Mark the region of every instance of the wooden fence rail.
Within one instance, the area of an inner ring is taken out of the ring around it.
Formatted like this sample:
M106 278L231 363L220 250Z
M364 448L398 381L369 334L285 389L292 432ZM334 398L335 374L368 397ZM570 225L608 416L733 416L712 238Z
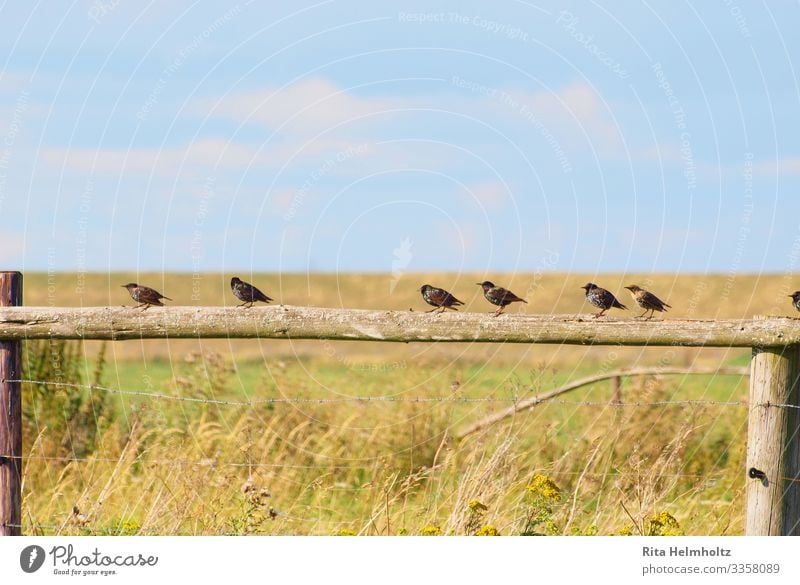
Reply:
M21 345L24 340L45 339L112 340L190 338L311 339L398 342L544 343L557 344L647 346L751 347L747 464L741 479L747 482L746 534L756 535L800 534L800 326L800 320L778 317L737 320L674 320L594 319L589 315L534 315L506 314L499 317L476 313L431 314L412 311L379 311L282 306L245 309L237 307L156 307L146 310L123 307L69 308L5 306L21 304L21 274L0 272L0 474L0 534L19 534L22 438L18 383ZM763 479L747 479L748 470L763 472Z
M761 319L733 320L646 320L604 318L594 319L589 315L538 315L506 314L496 317L483 313L454 313L434 314L412 311L381 311L284 306L244 308L172 306L145 310L126 307L59 308L49 307L0 307L0 340L47 339L77 339L122 340L153 338L226 338L311 339L412 342L542 343L588 345L738 347L780 347L800 344L800 319L778 317Z

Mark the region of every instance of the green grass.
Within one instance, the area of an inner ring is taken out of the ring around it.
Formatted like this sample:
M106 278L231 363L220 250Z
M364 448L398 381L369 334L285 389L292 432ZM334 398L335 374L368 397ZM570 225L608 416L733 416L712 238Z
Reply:
M609 383L598 383L563 396L563 403L544 404L461 444L444 441L445 434L505 406L509 402L347 402L258 404L244 407L111 395L98 410L107 422L91 450L72 462L41 461L37 455L75 457L69 433L45 422L54 413L35 415L40 432L26 467L26 515L46 533L198 533L331 534L343 529L367 534L416 533L431 525L446 527L445 532L464 533L469 523L463 497L476 498L489 507L492 524L506 534L523 532L524 485L538 472L552 476L565 494L574 493L579 506L570 515L561 503L546 520L555 532L611 533L631 527L615 495L622 482L627 508L637 508L643 519L668 509L690 533L706 533L709 513L715 516L711 531L721 532L739 524L742 508L731 478L740 460L746 410L740 407L645 405L650 402L698 399L715 401L744 400L747 384L734 377L632 378L623 386L624 400L646 403L640 407L608 407ZM102 385L171 396L240 401L287 397L328 400L354 396L435 397L463 399L527 397L594 370L539 372L487 365L425 364L404 370L372 368L367 364L335 365L321 358L271 362L244 360L235 365L220 356L192 356L179 365L157 359L144 363L117 362L101 378ZM667 450L680 448L680 460L670 461L665 476L651 470ZM389 498L388 528L373 525L378 504ZM734 521L720 510L736 502ZM269 491L270 497L255 498L253 490ZM705 477L713 487L698 489ZM504 461L491 460L500 451Z

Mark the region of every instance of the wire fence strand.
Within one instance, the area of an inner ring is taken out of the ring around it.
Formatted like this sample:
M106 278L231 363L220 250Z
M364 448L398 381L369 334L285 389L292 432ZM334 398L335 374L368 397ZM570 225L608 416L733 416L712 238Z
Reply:
M134 460L138 463L144 463L154 465L188 465L202 467L261 468L288 469L316 469L322 471L332 471L339 470L346 471L372 469L379 467L381 471L398 472L409 472L409 466L399 467L388 467L378 462L371 465L357 464L299 464L248 462L233 462L219 461L212 458L194 459L150 459L140 456ZM25 461L50 461L68 463L117 463L119 458L56 456L40 456L36 455L16 456L0 456L9 459L21 459ZM640 473L624 472L617 470L600 473L579 470L577 471L550 471L554 475L574 476L583 475L599 477L638 477ZM663 477L691 479L708 479L708 474L692 473L659 473L657 477Z
M514 404L524 399L536 398L536 394L506 397L420 396L366 395L331 398L291 397L278 397L241 401L194 397L177 396L168 394L138 390L128 390L97 385L47 381L28 379L13 379L6 382L31 384L45 386L78 389L151 399L235 407L250 407L262 405L287 404L327 404L350 403L492 403ZM751 402L744 400L708 400L698 399L639 401L620 401L544 399L542 403L583 406L597 406L621 408L628 407L663 406L730 406L749 407ZM800 409L800 406L782 403L762 403L755 406L795 409Z
M243 400L237 400L184 396L146 390L118 388L100 385L20 378L4 381L67 390L83 390L155 401L169 401L238 408L252 408L261 405L311 405L400 403L493 404L515 405L542 394L541 406L556 405L620 409L650 407L731 407L738 408L763 407L800 409L797 405L773 403L752 404L746 400L669 399L620 401L610 400L571 400L546 396L546 392L532 391L522 394L480 397L459 396L457 390L448 396L359 395L322 398L284 396ZM231 461L213 456L195 458L148 458L146 450L129 460L141 466L186 466L204 468L250 469L254 475L260 470L316 470L320 475L379 469L383 472L421 474L437 472L437 463L429 467L389 466L377 461L287 463L283 462ZM5 526L23 530L29 534L113 534L195 536L233 536L251 534L245 531L215 529L194 531L135 527L129 530L121 525L89 525L89 519L71 515L60 524L29 522ZM275 532L292 531L291 524L319 525L318 530L334 533L338 528L352 525L351 521L320 518L304 518L275 510ZM9 457L0 453L0 459L19 459L32 462L70 464L89 466L97 464L118 464L126 457L51 456L32 453L19 457ZM667 472L655 472L654 477L674 482L684 481L696 488L706 488L726 479L723 474ZM549 470L550 475L567 477L589 477L615 480L638 479L642 474L638 471L606 470L602 472L583 470ZM337 488L332 486L325 489L338 491L361 490L363 486ZM262 533L271 533L267 525ZM523 411L513 416L523 416Z

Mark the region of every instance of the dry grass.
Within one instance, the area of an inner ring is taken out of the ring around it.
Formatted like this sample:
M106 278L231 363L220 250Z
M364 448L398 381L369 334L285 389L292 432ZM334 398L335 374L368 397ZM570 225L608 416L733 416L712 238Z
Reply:
M64 534L335 534L345 530L358 534L418 534L427 526L439 526L445 534L474 534L470 502L478 500L486 509L480 525L493 525L503 534L521 534L527 517L526 488L537 473L552 477L562 491L562 499L550 514L553 534L611 534L626 530L637 533L649 518L669 510L687 534L722 534L742 531L743 442L733 435L724 435L724 464L718 441L708 441L704 427L719 423L718 413L695 407L662 407L597 413L595 425L610 432L578 435L566 440L540 427L543 417L554 427L560 425L558 408L545 409L532 420L518 422L512 429L494 430L460 445L443 443L445 430L443 413L433 410L415 418L420 444L403 445L408 438L398 433L388 436L379 428L354 430L353 423L364 414L320 408L315 414L287 411L279 415L247 411L224 422L206 411L193 418L189 428L165 428L144 416L110 426L91 455L80 461L37 460L47 449L45 436L29 447L24 506L28 524L49 526L41 532ZM692 465L704 459L708 467L698 474Z

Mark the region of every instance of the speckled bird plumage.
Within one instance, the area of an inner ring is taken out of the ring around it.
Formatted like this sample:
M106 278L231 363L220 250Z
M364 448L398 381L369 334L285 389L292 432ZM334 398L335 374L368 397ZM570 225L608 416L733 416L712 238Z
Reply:
M613 294L607 290L600 287L593 283L588 283L582 287L585 291L587 302L602 310L593 316L598 317L603 316L606 311L611 308L619 308L624 310L628 308L619 302Z
M795 291L792 295L788 295L793 299L792 303L795 309L799 310L800 312L800 291Z
M273 300L257 288L254 286L236 277L231 278L231 288L234 295L243 302L240 306L252 307L255 302L261 302L268 303Z
M133 283L129 283L121 286L127 289L133 300L140 304L135 308L144 307L144 310L148 309L151 305L164 306L160 299L172 300L151 288Z
M639 306L645 310L639 317L640 318L650 312L649 320L653 317L655 311L666 312L671 306L660 299L652 293L636 285L632 285L624 287L630 291L632 297Z
M449 292L443 289L426 284L419 289L424 301L435 308L427 312L439 310L443 312L447 309L458 310L455 306L462 306L464 303L456 298Z
M482 287L485 298L491 303L500 308L494 313L497 316L502 313L505 307L514 302L522 302L527 304L526 300L519 297L512 292L502 287L498 287L488 280L477 284Z

